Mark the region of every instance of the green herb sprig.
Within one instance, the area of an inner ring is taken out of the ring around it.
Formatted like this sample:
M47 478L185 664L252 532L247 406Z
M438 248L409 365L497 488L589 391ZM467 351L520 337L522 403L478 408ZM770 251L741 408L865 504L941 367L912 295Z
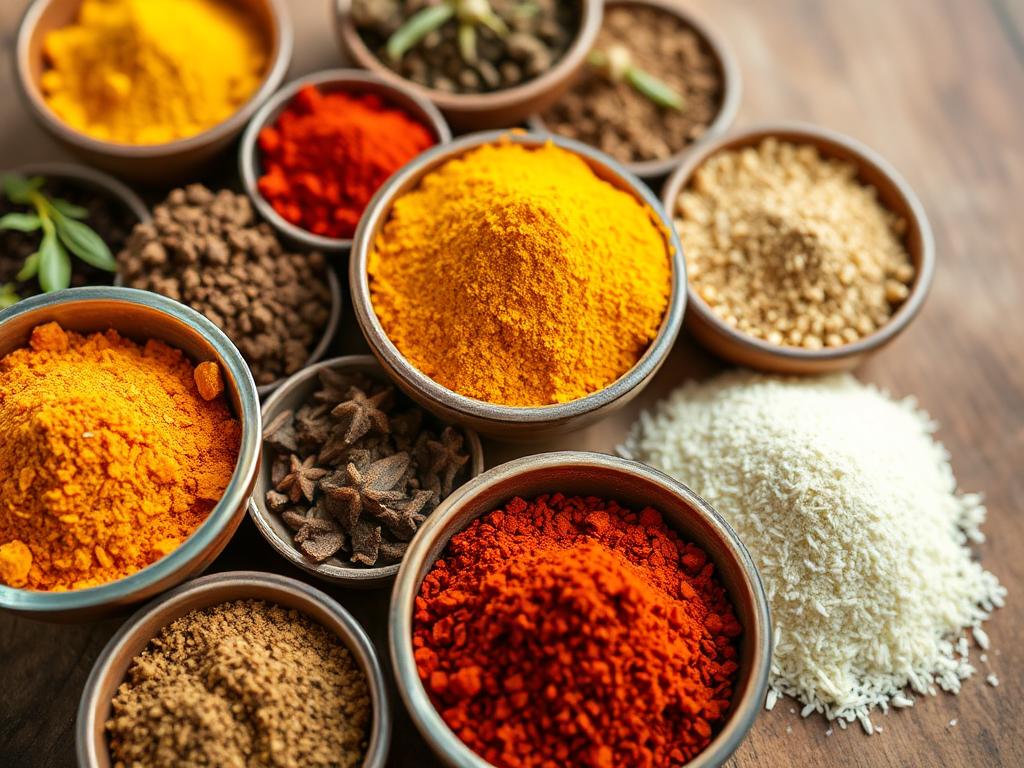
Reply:
M477 60L477 27L483 25L501 39L509 34L509 27L492 9L488 0L443 0L439 4L426 7L411 16L387 41L386 50L389 59L394 63L399 63L406 53L413 48L429 34L435 31L453 18L458 22L458 42L460 55L467 64L475 64Z
M3 176L2 185L4 194L11 203L33 207L31 212L13 212L0 217L0 230L13 230L27 233L42 231L42 236L38 249L28 257L14 279L20 283L37 277L41 289L45 292L60 290L70 285L72 267L70 253L95 268L111 272L116 271L116 262L107 245L99 235L83 221L89 213L86 209L59 198L49 198L41 191L46 179L38 176L27 178L16 174ZM0 306L17 301L17 296L11 283L0 287Z
M609 48L607 52L596 50L591 52L588 58L588 63L613 82L625 81L636 91L657 105L667 109L682 110L685 103L683 97L668 84L646 71L634 65L629 50L619 44Z

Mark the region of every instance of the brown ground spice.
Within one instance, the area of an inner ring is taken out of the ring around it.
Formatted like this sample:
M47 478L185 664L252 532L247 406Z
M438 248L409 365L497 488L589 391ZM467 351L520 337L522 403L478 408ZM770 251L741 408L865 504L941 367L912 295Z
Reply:
M112 703L112 717L106 724L114 766L143 765L158 768L186 765L283 767L332 766L350 768L363 762L372 713L366 678L348 650L332 633L300 612L257 600L240 600L189 613L166 626L134 660Z

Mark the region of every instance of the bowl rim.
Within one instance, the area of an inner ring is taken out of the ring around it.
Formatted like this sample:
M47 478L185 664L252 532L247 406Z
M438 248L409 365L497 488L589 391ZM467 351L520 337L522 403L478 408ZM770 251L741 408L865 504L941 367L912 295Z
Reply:
M480 93L450 93L421 85L404 77L387 67L365 44L352 18L352 0L334 0L334 18L337 37L343 49L347 51L359 66L375 73L390 82L404 84L411 90L436 104L442 111L460 113L467 112L478 113L504 109L530 100L548 91L572 73L591 49L599 31L603 14L603 0L579 0L581 12L579 27L572 41L560 58L544 73L509 88Z
M676 201L702 164L719 151L756 145L765 139L771 138L796 143L812 143L826 157L835 157L828 150L838 149L850 155L848 161L862 171L866 166L886 179L907 208L909 223L917 228L920 238L920 264L915 264L916 274L909 294L885 325L857 341L837 347L814 350L772 344L736 330L723 321L698 294L691 282L687 284L688 308L706 324L738 346L766 357L801 363L832 361L855 358L880 348L904 330L921 309L933 282L936 263L934 234L922 203L903 176L882 156L861 142L837 131L804 122L790 121L756 124L717 138L695 149L670 176L663 187L662 201L675 228ZM908 256L914 261L912 252L907 248Z
M44 11L55 0L31 0L20 18L13 47L16 77L20 90L32 113L52 132L61 139L85 151L110 157L132 159L154 159L183 154L227 140L241 129L260 105L281 83L290 65L294 43L294 26L284 0L262 0L269 14L275 38L268 52L268 63L263 77L258 87L229 117L195 135L157 144L132 144L98 139L67 124L49 106L28 70L29 47L37 25Z
M426 522L413 541L396 578L389 607L388 636L391 659L398 691L417 729L436 753L446 755L447 764L461 768L491 768L489 764L466 746L447 725L432 703L418 675L412 640L412 615L422 581L415 572L428 558L430 551L444 534L446 522L466 504L495 485L528 477L535 471L556 468L587 468L609 473L627 473L649 485L656 485L676 496L696 514L706 519L713 527L738 566L754 598L753 609L758 636L748 673L751 683L740 700L736 701L726 725L705 749L686 765L693 768L708 768L720 765L737 749L752 726L764 703L771 661L772 629L767 597L755 564L739 536L715 509L687 486L654 468L619 456L581 451L563 451L526 456L492 468L453 492Z
M268 521L272 513L259 502L254 492L249 503L249 514L261 534L276 551L294 565L310 574L328 582L356 588L378 586L390 580L398 573L400 562L384 566L360 567L343 565L339 566L312 562L303 556L292 541L283 539ZM265 423L269 423L269 415L276 410L294 389L305 384L325 369L336 369L359 370L371 367L379 371L383 380L393 384L384 367L371 355L348 355L329 359L307 367L289 377L263 404L262 411ZM482 444L478 434L470 428L462 425L452 425L464 434L470 455L469 476L463 485L483 473L485 462ZM262 475L262 459L258 466Z
M42 176L48 179L65 179L89 187L101 190L120 202L142 223L151 222L151 214L142 199L127 185L110 175L96 168L76 162L40 162L21 165L3 173L14 173L27 176Z
M509 424L540 426L592 413L626 396L658 370L670 352L681 328L686 302L686 264L678 233L657 197L642 181L604 153L580 142L560 136L501 129L469 134L424 152L389 179L370 202L356 232L349 264L349 278L351 299L358 323L374 354L394 377L429 402L441 405L465 417L498 425ZM373 307L367 270L368 256L374 245L375 231L389 216L398 193L405 185L418 183L427 172L476 148L507 141L531 147L552 144L579 156L590 166L617 180L619 188L632 193L639 203L647 208L660 227L671 267L670 294L658 331L642 355L630 369L602 389L572 401L538 406L514 406L492 403L462 395L438 383L412 365L387 335Z
M93 665L79 701L74 729L76 754L80 766L96 766L96 741L93 737L97 711L103 704L99 699L99 682L109 671L114 659L124 647L141 636L141 626L148 618L162 610L172 608L199 593L216 594L228 588L241 588L249 592L255 585L278 595L287 594L305 606L316 605L327 613L336 621L342 632L326 626L304 609L300 609L305 616L338 637L355 659L366 678L371 698L373 716L363 768L383 768L389 751L392 720L386 683L376 651L364 628L343 606L330 596L313 586L286 576L259 571L228 571L201 577L179 586L145 604L128 618L106 644ZM225 599L210 604L217 605L234 600L257 599L277 604L273 597L257 596ZM157 631L167 627L166 622Z
M646 160L637 160L623 163L624 167L642 179L657 179L671 173L684 158L697 147L722 135L734 124L741 105L743 89L742 74L734 50L722 33L690 8L682 6L675 0L605 0L605 13L617 6L646 6L676 17L693 30L716 60L722 76L721 102L717 113L700 138L687 144L681 149L665 158ZM528 124L533 131L553 134L557 132L547 126L541 113L535 113L528 118Z
M327 252L344 252L351 248L353 238L337 238L318 235L290 222L280 215L259 191L257 170L259 149L258 137L263 128L274 122L302 88L308 85L328 86L330 91L358 92L368 86L391 97L391 104L433 131L437 146L450 142L452 138L451 129L441 113L433 103L405 86L389 82L372 72L354 69L333 68L316 72L291 80L263 102L246 126L240 141L238 159L239 173L243 187L261 216L285 236L306 247Z
M245 361L226 335L202 315L188 307L158 294L129 288L106 286L73 288L27 298L0 313L0 335L6 323L16 317L52 306L82 302L109 301L140 305L169 317L194 329L218 352L227 376L234 380L239 390L240 412L234 415L241 425L239 453L230 479L219 500L204 520L178 547L145 568L117 580L89 588L59 592L29 590L0 584L0 607L27 613L55 613L101 607L141 592L169 578L196 559L213 544L246 502L257 472L262 426L255 385Z

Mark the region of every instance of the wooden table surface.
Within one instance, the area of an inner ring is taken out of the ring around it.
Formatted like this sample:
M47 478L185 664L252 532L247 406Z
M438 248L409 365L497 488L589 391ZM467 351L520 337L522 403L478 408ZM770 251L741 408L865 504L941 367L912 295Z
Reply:
M977 549L984 563L1010 590L1009 602L986 627L993 643L988 666L1001 682L997 689L984 683L985 672L969 680L960 696L939 694L895 715L874 717L884 732L869 738L857 728L826 735L827 723L816 715L802 721L789 699L762 715L730 766L1024 766L1024 648L1017 635L1024 627L1024 521L1019 504L1024 495L1024 256L1024 4L1019 0L771 0L690 0L689 4L716 25L736 49L745 80L740 124L794 119L814 122L849 134L872 146L899 168L922 199L934 227L938 251L938 274L924 311L901 338L861 368L857 375L902 395L914 394L937 420L963 490L984 492L989 505L988 540ZM94 660L121 620L78 626L54 626L2 615L0 627L0 766L72 766L73 722L81 689ZM562 447L611 451L639 410L688 377L704 376L722 367L683 336L664 369L636 405L587 430L541 446L485 446L489 466L522 454ZM0 28L6 55L0 58L0 167L65 157L65 153L33 123L16 97L12 64L13 34L26 0L0 2ZM292 75L339 65L326 0L291 0L297 39ZM248 519L211 570L263 569L305 578L267 546ZM348 608L368 628L385 663L387 591L354 593L318 584ZM396 724L391 766L436 766L396 697L391 701ZM365 349L350 313L337 342L339 352ZM230 173L234 159L228 157L217 172Z

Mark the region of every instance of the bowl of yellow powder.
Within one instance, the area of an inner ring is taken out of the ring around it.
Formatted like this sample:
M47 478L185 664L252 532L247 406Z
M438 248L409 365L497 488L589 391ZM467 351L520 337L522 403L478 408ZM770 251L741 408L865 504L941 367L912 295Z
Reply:
M257 475L261 424L256 386L241 355L222 332L195 311L157 294L125 288L92 286L31 297L0 313L0 422L4 436L0 450L0 607L44 619L79 620L113 612L159 593L202 571L223 550L243 516Z
M635 176L595 149L568 139L524 133L488 132L468 136L424 153L392 178L369 205L354 238L349 280L357 319L380 363L413 399L442 418L494 437L524 439L575 429L625 404L649 382L668 354L681 326L685 303L685 268L681 247L660 204Z
M283 0L35 0L24 15L15 44L19 81L31 111L45 128L90 162L123 176L149 182L167 182L185 177L235 140L261 102L280 85L289 65L293 43L293 29Z

